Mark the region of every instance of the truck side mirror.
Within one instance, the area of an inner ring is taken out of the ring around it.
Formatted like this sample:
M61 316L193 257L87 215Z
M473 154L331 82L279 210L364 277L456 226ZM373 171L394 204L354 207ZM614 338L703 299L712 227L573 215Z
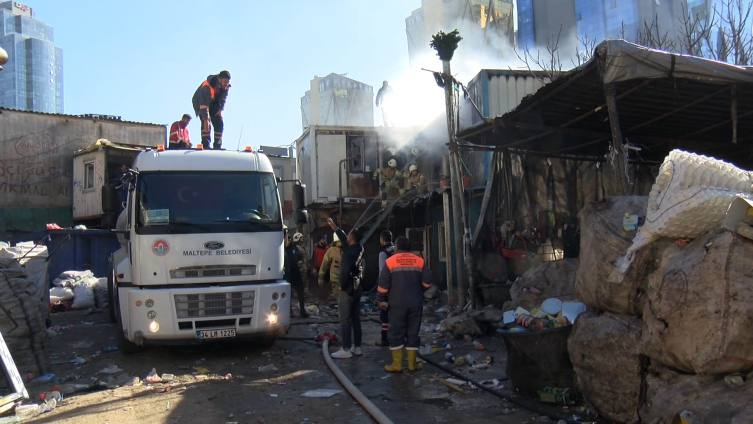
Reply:
M300 184L298 183L293 186L292 191L292 205L294 211L304 210L306 206L305 195L305 188L306 188L305 184Z
M301 226L307 224L308 220L308 212L305 208L301 210L294 210L292 215L293 221L296 226Z

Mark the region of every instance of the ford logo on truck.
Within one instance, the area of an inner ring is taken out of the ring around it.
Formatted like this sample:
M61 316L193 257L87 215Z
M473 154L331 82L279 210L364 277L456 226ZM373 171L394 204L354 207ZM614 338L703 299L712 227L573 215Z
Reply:
M211 241L203 244L204 249L214 250L223 249L221 248L225 247L224 243L215 241Z

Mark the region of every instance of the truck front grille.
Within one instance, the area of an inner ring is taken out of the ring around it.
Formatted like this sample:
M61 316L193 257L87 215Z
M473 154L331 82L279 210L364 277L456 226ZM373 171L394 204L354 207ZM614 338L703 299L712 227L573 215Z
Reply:
M243 292L211 293L199 294L186 294L174 295L177 318L213 317L244 314L252 314L255 295L255 291L245 291Z
M170 276L172 279L193 278L231 277L232 276L251 276L256 275L256 265L231 265L229 266L205 266L183 267L170 270Z

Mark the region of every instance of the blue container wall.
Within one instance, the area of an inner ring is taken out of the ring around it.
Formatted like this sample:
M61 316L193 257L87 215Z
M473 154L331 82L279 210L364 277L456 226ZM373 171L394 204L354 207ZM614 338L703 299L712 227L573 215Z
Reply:
M22 234L11 239L12 244L23 241L32 241L37 242L46 236L50 235L50 240L46 240L44 243L51 254L48 267L48 272L50 283L63 272L73 270L78 271L91 270L96 277L107 277L108 262L110 255L120 247L115 233L107 230L49 230L47 231ZM68 234L72 237L67 240L65 239Z

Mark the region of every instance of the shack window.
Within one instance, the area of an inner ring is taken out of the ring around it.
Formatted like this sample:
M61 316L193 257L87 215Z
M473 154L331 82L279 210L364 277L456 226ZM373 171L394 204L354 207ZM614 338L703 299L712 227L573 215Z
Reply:
M94 161L84 163L84 190L94 189L95 183L95 176Z
M376 139L372 137L365 137L359 136L357 137L349 137L347 145L347 154L348 158L352 158L349 162L348 172L352 173L369 173L375 171L377 167L377 157L378 155Z
M439 256L439 261L447 261L447 249L445 241L445 222L439 222L437 228L437 233Z

